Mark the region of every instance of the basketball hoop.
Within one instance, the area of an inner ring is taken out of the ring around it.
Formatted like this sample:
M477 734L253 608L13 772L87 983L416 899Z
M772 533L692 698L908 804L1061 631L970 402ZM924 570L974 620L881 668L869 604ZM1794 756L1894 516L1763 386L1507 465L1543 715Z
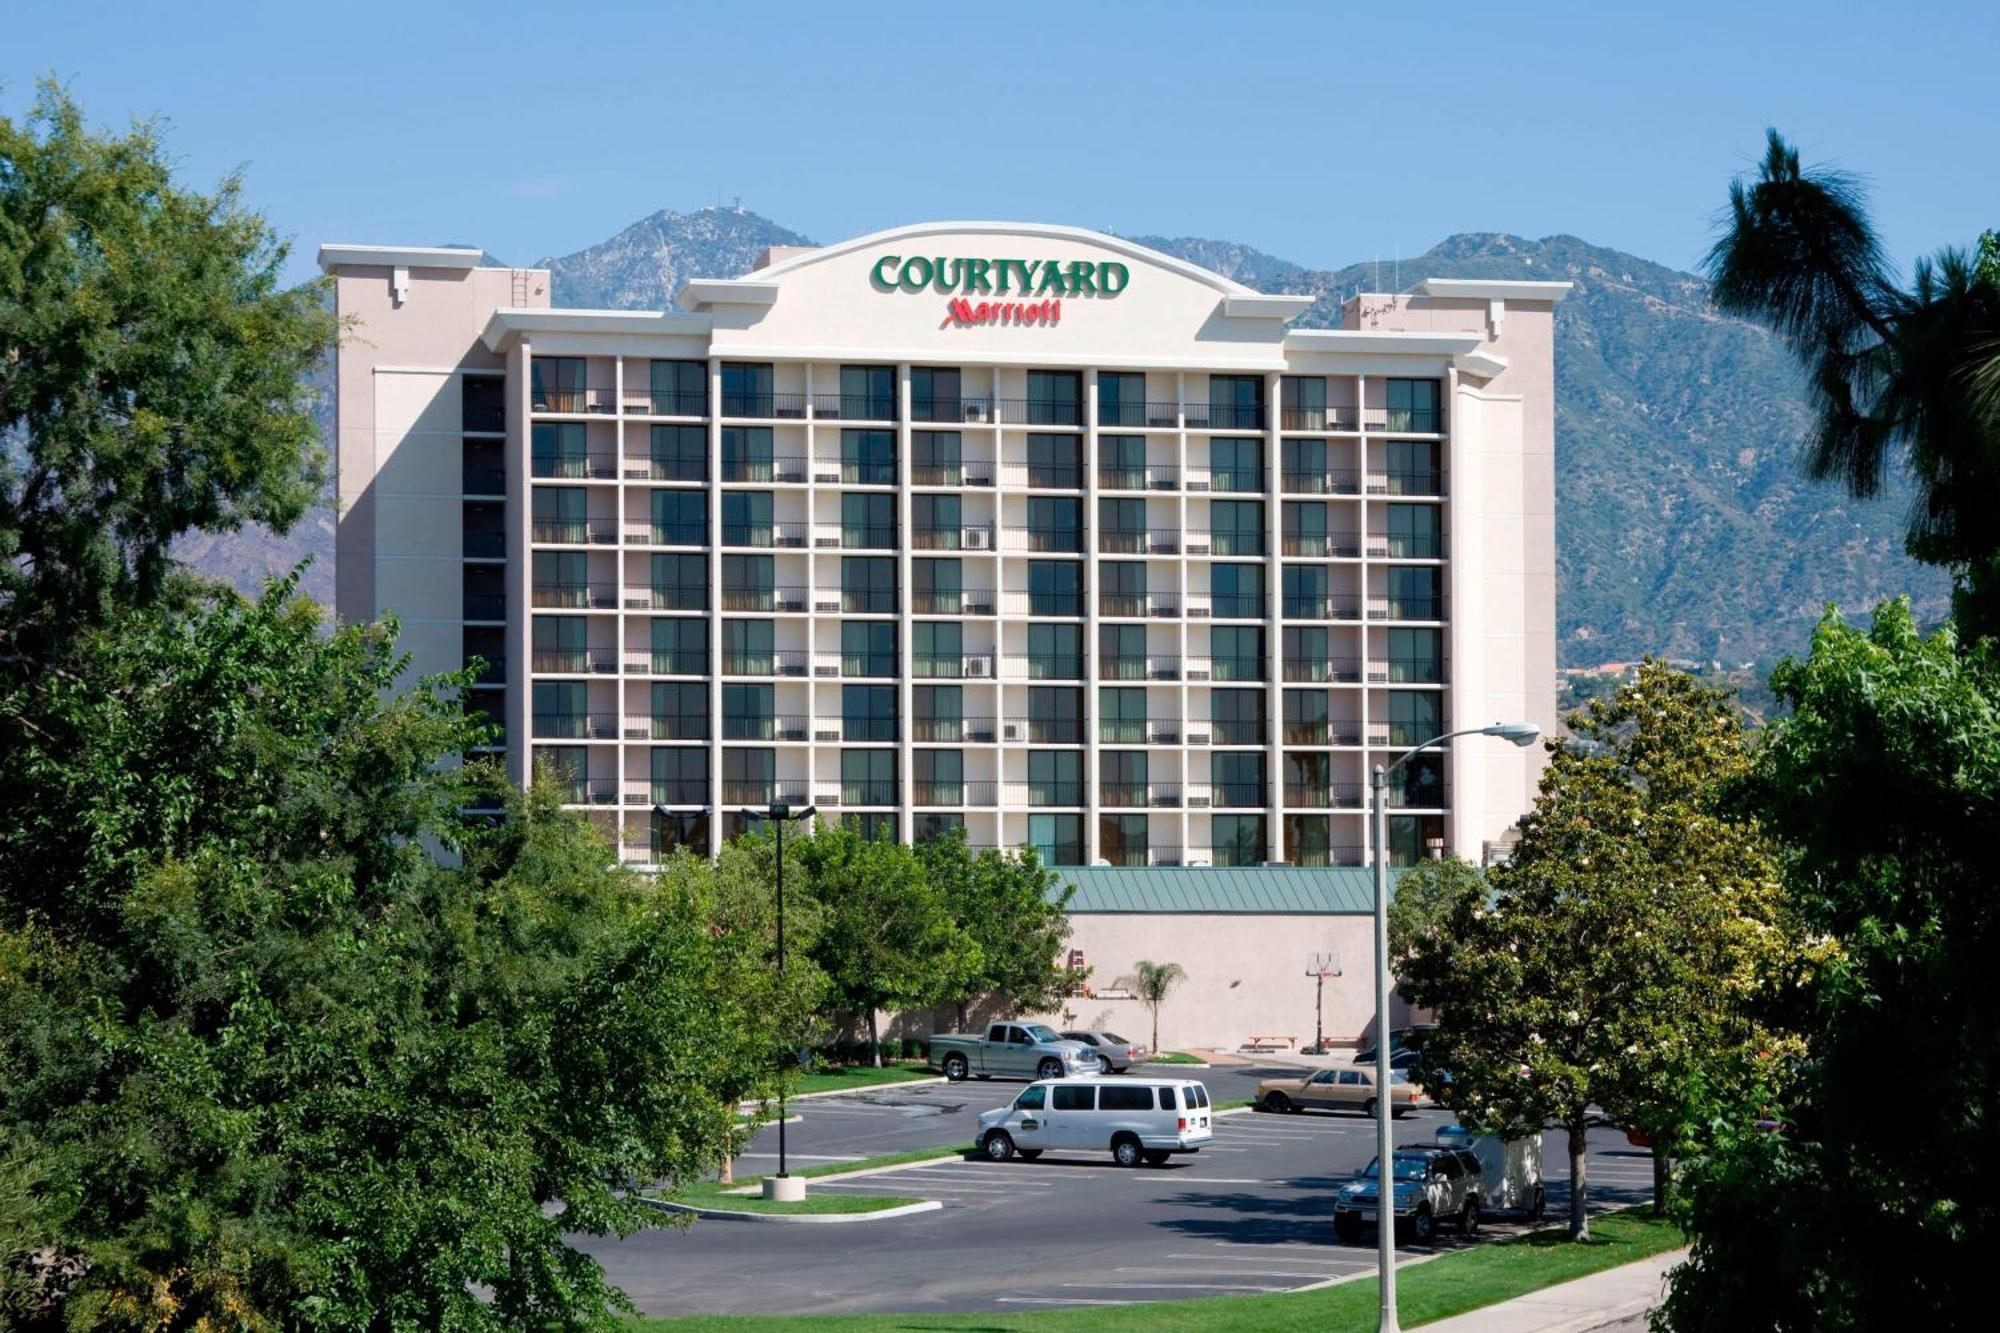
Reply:
M1323 1027L1323 981L1329 977L1338 977L1342 975L1341 959L1337 951L1309 952L1304 975L1315 980L1315 1041L1310 1053L1324 1054L1326 1050Z
M1315 978L1337 977L1343 974L1340 956L1336 951L1308 953L1304 975Z

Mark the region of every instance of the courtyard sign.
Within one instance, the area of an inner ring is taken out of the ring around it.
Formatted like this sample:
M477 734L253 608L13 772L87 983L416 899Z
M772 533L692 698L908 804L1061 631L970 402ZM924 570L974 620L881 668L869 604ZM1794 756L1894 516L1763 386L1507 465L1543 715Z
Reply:
M904 257L892 254L879 257L870 272L876 290L919 293L927 289L943 294L959 293L967 297L981 293L1022 298L1038 297L1117 296L1129 282L1129 267L1114 261L1071 261L986 258Z

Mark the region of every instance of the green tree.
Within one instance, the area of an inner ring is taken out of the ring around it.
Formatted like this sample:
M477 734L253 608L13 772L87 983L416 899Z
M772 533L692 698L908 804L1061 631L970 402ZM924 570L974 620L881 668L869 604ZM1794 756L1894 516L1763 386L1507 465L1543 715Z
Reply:
M2000 1112L2000 1001L1990 980L2000 937L2000 659L1991 640L1964 651L1951 627L1922 636L1905 601L1883 603L1868 630L1850 628L1831 612L1817 629L1808 659L1781 664L1771 683L1792 714L1769 727L1751 790L1753 806L1782 842L1787 901L1823 946L1825 958L1779 1015L1803 1031L1810 1055L1769 1103L1745 1105L1725 1123L1726 1137L1687 1174L1685 1215L1695 1236L1689 1261L1678 1269L1660 1320L1669 1329L1751 1328L1769 1330L1984 1327L1991 1306L1977 1274L2000 1230L2000 1176L1989 1141Z
M1011 1012L1047 1010L1060 1000L1070 976L1057 959L1071 931L1066 906L1075 890L1044 864L1032 846L1009 852L988 847L975 855L969 848L961 828L919 846L917 854L931 886L943 894L956 923L977 948L978 967L960 977L952 999L961 1031L968 1025L970 1001L981 996L995 996Z
M1571 1171L1570 1233L1579 1240L1588 1234L1584 1141L1599 1106L1617 1120L1661 1136L1661 1154L1693 1145L1694 1127L1718 1083L1764 1067L1773 1037L1750 1020L1751 996L1789 955L1773 864L1754 823L1728 811L1726 797L1745 766L1745 741L1727 696L1657 662L1647 662L1634 682L1568 718L1574 741L1554 744L1538 798L1511 859L1482 882L1468 869L1430 871L1403 887L1392 962L1411 1002L1436 1010L1439 1027L1424 1043L1418 1077L1437 1067L1453 1073L1447 1099L1469 1126L1507 1135L1532 1133L1551 1120L1565 1130Z
M727 1096L748 1060L737 1024L718 1020L717 990L738 973L706 917L616 864L598 834L544 786L523 796L483 771L442 766L476 736L448 678L404 689L390 628L326 628L286 583L252 605L223 590L196 606L126 612L74 640L67 666L0 689L0 1068L0 1140L35 1172L7 1210L5 1271L33 1278L69 1265L81 1276L19 1323L129 1329L605 1327L620 1299L567 1235L623 1233L653 1221L624 1185L695 1177L719 1161L734 1129ZM501 803L494 823L459 813L482 800Z
M1160 1053L1158 1023L1159 1011L1170 994L1187 976L1185 969L1176 962L1156 962L1149 960L1141 960L1135 964L1133 974L1123 982L1147 1006L1151 1019L1151 1052Z
M1909 290L1899 286L1880 247L1857 179L1838 171L1802 168L1797 151L1773 129L1755 179L1732 181L1725 226L1707 261L1714 303L1725 311L1765 322L1790 342L1803 368L1815 423L1805 451L1806 472L1815 479L1840 481L1856 498L1877 495L1892 461L1903 460L1917 488L1906 545L1914 558L1952 571L1958 620L1968 639L2000 631L2000 511L1991 500L2000 487L2000 291L2000 269L1987 242L1979 259L1953 248L1917 263Z
M103 622L117 606L154 604L171 590L171 543L185 531L231 531L249 522L287 529L318 496L322 482L319 434L308 375L332 347L334 325L317 286L285 288L279 280L286 252L262 217L246 208L233 176L210 195L182 189L150 124L110 138L89 131L75 102L48 83L23 123L0 117L0 595L0 663L32 671L80 627Z
M849 824L824 824L789 848L804 870L804 886L818 905L820 924L812 955L827 978L829 998L839 1011L867 1023L873 1064L881 1065L879 1012L927 1005L958 994L981 965L978 946L955 921L945 892L932 884L913 848L883 839L868 839Z

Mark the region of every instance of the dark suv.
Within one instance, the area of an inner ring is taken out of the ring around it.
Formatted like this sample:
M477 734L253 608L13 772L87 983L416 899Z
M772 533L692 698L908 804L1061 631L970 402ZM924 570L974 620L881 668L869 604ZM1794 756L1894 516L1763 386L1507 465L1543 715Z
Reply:
M1482 1169L1477 1158L1467 1150L1427 1146L1397 1149L1392 1156L1393 1217L1397 1226L1406 1227L1410 1240L1421 1245L1432 1240L1438 1221L1455 1218L1461 1235L1469 1236L1477 1232L1485 1193ZM1340 1188L1336 1196L1335 1231L1341 1241L1351 1243L1365 1224L1379 1223L1379 1163L1373 1160L1366 1169Z

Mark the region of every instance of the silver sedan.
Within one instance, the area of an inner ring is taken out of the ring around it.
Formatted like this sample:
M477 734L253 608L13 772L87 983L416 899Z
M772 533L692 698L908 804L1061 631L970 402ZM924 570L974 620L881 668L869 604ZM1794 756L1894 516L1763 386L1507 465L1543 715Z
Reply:
M1112 1032L1095 1030L1075 1030L1062 1033L1064 1038L1082 1043L1095 1058L1102 1073L1121 1073L1146 1060L1149 1053L1144 1046L1132 1042Z

